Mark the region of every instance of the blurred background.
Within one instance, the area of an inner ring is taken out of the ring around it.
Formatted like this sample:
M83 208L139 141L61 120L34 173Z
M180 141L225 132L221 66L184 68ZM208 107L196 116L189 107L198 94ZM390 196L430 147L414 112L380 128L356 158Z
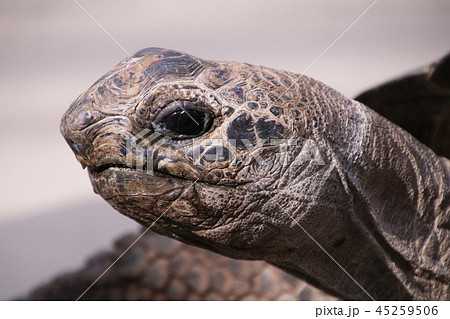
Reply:
M116 212L93 191L87 176L59 133L60 118L73 100L99 78L127 55L83 10L80 5L130 54L144 47L155 46L180 50L206 59L239 61L302 73L374 0L353 0L251 1L247 0L207 1L151 1L145 0L105 1L66 0L62 1L34 0L0 0L0 106L0 143L1 147L0 170L0 299L9 299L24 294L31 288L48 280L58 273L79 268L88 256L111 245L112 239L128 231L137 229L137 224ZM380 0L306 73L352 97L365 89L433 61L450 50L450 2L446 0Z

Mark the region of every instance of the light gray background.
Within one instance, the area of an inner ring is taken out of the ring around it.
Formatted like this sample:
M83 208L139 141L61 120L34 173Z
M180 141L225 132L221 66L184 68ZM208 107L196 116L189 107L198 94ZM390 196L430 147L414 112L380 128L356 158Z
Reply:
M0 101L1 105L0 128L1 161L0 170L0 299L13 298L62 271L80 267L87 256L102 248L107 248L113 237L137 227L135 223L115 212L92 191L86 172L82 170L59 133L59 120L73 99L127 55L73 0L47 1L0 1ZM83 1L79 3L130 53L151 45L181 50L207 59L243 61L301 73L374 1L360 0L247 1L243 0L211 1ZM307 73L350 96L378 83L430 62L447 53L450 47L450 0L379 0L377 4L340 39Z

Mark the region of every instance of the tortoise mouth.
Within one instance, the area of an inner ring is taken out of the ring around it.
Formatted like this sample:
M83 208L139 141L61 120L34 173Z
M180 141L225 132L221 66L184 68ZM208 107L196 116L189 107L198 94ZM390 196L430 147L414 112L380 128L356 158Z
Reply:
M104 172L109 169L127 170L134 171L135 169L124 164L101 164L103 165L93 167L89 167L88 169L91 174L100 174Z
M178 188L193 187L195 190L195 184L200 184L227 192L235 192L242 188L247 189L251 181L246 181L224 180L214 181L208 180L207 175L198 170L189 171L189 167L181 165L182 169L176 169L181 166L176 166L169 170L158 162L153 167L147 168L147 165L137 166L126 164L121 161L113 161L108 163L101 163L100 165L88 167L89 177L95 193L100 195L107 200L119 197L136 196L159 196Z
M89 176L95 193L99 194L106 200L113 200L114 198L131 196L132 197L147 196L157 198L161 197L165 198L167 194L184 188L189 183L194 182L182 178L157 171L151 173L135 169L125 165L115 164L107 164L92 168L88 168Z
M99 178L105 174L109 174L113 171L119 171L124 175L128 174L133 175L143 175L152 176L160 178L173 179L188 181L190 180L188 179L168 173L157 170L153 170L151 171L142 169L137 167L131 166L125 164L112 163L104 164L97 166L88 168L91 178Z

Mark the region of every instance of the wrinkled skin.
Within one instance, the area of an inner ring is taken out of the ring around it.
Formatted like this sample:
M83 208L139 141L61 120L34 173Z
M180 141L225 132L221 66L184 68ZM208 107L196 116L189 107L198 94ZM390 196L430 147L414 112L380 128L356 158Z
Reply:
M449 285L450 169L449 159L438 156L406 132L358 102L349 99L320 82L305 76L242 63L206 61L183 53L150 47L140 51L120 63L99 80L73 103L62 119L61 131L82 165L87 167L94 189L117 210L159 233L235 258L265 260L337 296L347 299L450 299ZM162 124L174 110L180 111L180 100L186 108L196 110L212 120L198 136L191 138L170 132ZM144 131L142 151L129 147L131 139ZM158 144L154 132L160 137L169 135L171 139ZM139 163L150 169L142 171Z

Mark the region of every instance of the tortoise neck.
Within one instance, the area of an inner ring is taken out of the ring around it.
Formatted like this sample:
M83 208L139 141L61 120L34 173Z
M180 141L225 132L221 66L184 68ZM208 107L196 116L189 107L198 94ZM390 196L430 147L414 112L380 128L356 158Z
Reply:
M314 141L321 153L324 164L289 165L289 173L280 177L278 202L282 203L286 196L290 196L287 210L295 221L288 223L284 230L290 235L288 244L282 234L277 241L277 247L287 248L268 261L342 298L351 299L401 300L406 299L428 300L450 298L449 284L450 280L448 251L450 246L449 226L450 222L450 165L448 160L437 156L408 133L363 105L346 97L318 82L311 82L314 102L306 112L305 136Z
M448 288L450 279L448 252L450 244L449 233L450 187L449 160L437 156L429 149L415 139L408 133L358 102L352 102L334 114L345 114L346 120L336 119L330 123L339 123L341 133L332 135L327 155L341 175L342 185L354 204L351 220L355 227L361 228L368 240L366 249L371 249L373 254L383 266L379 270L387 267L397 280L391 282L389 287L403 293L407 291L413 299L436 299L450 297ZM403 290L393 285L402 284Z

